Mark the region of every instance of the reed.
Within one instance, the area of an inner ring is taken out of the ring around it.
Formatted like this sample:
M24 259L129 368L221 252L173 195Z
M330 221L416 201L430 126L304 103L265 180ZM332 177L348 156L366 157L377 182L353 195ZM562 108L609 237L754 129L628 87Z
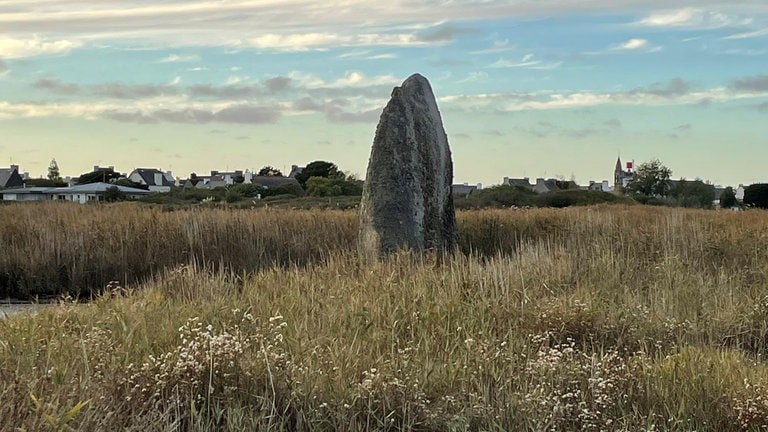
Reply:
M447 261L404 253L370 266L359 261L352 249L355 214L339 213L202 211L173 214L155 212L157 226L174 226L180 220L197 222L192 235L223 247L225 229L201 221L203 216L220 215L222 226L255 226L279 219L291 220L273 238L309 240L315 229L336 232L313 233L327 241L330 248L276 260L250 272L224 265L211 266L202 258L154 270L153 276L82 305L62 302L30 316L13 316L0 322L0 430L324 431L403 430L726 431L763 430L768 424L768 368L763 360L768 351L768 257L765 249L768 214L756 211L737 214L634 206L553 210L460 212L462 252ZM138 218L131 206L108 209L74 209L68 227L97 211L124 219ZM235 243L243 240L233 232L226 238Z

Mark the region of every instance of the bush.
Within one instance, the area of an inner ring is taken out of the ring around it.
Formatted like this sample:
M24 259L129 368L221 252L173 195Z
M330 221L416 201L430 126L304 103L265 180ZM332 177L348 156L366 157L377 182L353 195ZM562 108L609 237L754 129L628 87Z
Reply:
M509 186L502 185L491 187L477 191L466 198L459 198L454 201L457 208L480 208L523 207L534 206L537 194L531 190L515 186Z
M768 209L768 184L762 183L764 184L753 184L749 186L745 189L744 197L743 201L745 205L754 207L759 208Z

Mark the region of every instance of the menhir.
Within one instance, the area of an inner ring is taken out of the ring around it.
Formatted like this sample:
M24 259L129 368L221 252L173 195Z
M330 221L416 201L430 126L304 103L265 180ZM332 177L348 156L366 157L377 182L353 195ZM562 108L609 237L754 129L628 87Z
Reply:
M362 255L369 260L379 258L401 249L417 251L434 251L441 254L452 252L456 248L457 232L454 206L452 195L453 165L449 145L435 98L428 80L419 74L413 74L399 87L394 88L389 102L383 111L377 128L367 171L361 204L359 249Z

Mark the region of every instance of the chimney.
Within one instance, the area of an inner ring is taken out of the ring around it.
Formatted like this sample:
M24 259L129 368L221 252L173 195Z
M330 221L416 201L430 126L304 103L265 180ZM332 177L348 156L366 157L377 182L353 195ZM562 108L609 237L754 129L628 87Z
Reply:
M10 166L11 171L15 171L14 170L18 172L19 168L19 166L17 165L12 164L11 166L10 164Z

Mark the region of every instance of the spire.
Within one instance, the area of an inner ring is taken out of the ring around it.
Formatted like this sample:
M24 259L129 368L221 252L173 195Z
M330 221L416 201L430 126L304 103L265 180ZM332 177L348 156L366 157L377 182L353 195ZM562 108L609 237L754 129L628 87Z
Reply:
M617 157L617 161L615 169L616 172L624 170L623 169L623 168L620 157L621 156Z

